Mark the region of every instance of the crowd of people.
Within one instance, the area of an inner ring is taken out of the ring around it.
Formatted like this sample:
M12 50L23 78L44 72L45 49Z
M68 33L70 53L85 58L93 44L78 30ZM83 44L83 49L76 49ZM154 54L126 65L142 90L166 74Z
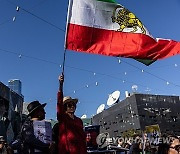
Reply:
M86 137L85 133L83 129L83 123L81 119L75 116L76 106L78 99L74 99L69 96L63 97L63 91L64 75L62 74L59 78L59 90L57 96L57 115L58 123L53 127L52 132L52 138L51 142L46 143L39 139L34 133L34 125L33 125L35 121L44 121L46 112L44 108L46 105L46 103L42 104L38 101L34 101L30 103L27 107L28 113L27 118L23 124L21 131L18 136L16 140L11 143L10 146L0 146L0 154L8 154L14 153L23 154L87 154L86 143ZM2 143L5 142L4 138ZM7 149L11 149L11 152Z
M145 139L143 138L139 135L134 135L134 137L129 140L122 140L121 137L118 141L118 147L123 148L125 148L127 152L123 152L120 154L126 154L124 153L133 154L169 154L180 154L180 139L179 137L174 135L170 135L164 134L160 138L159 143L155 143L151 142L148 138ZM162 138L165 139L163 142Z
M42 104L38 101L34 101L30 103L27 107L28 113L27 118L23 124L20 132L17 138L13 142L8 145L2 136L0 136L0 154L11 154L15 153L20 154L84 154L88 153L86 143L86 135L83 129L83 123L81 119L75 116L76 107L78 99L68 96L64 97L63 92L64 75L63 74L59 76L59 89L57 95L57 117L58 123L55 124L52 130L52 138L51 142L44 142L42 141L34 135L34 129L33 125L34 121L44 121L46 112L44 108L46 105L46 103ZM137 142L139 136L135 136L136 142L134 142L119 140L116 146L119 148L126 149L124 152L120 152L121 154L125 153L134 154L139 154L143 153L150 154L180 154L180 139L176 136L168 136L170 143L161 143L157 145L153 145L147 141L145 142Z

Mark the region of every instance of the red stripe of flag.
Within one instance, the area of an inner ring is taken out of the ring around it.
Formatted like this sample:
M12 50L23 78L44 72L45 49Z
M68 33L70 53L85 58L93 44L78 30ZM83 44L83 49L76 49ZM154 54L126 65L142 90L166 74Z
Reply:
M180 53L180 42L178 42L171 40L159 40L157 41L147 35L135 33L120 32L116 31L100 29L72 24L69 24L68 27L66 44L66 48L70 50L75 50L79 52L84 52L96 54L100 54L108 56L113 56L124 57L140 59L147 59L154 60L166 58Z

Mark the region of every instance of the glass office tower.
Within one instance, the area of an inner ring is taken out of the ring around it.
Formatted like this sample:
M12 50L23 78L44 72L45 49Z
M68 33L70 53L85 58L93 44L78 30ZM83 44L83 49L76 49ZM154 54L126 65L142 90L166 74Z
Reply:
M8 81L8 87L14 91L18 94L21 95L21 87L22 85L20 80L18 79L12 79Z

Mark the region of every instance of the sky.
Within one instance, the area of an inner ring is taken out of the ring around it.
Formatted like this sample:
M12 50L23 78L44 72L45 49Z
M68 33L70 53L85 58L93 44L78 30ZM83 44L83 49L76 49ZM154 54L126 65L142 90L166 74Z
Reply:
M22 82L22 92L25 102L30 102L34 100L38 100L42 103L47 103L46 110L46 119L56 119L56 99L58 87L58 77L61 73L62 69L64 50L64 43L68 0L0 0L0 81L7 85L9 79L20 79ZM65 73L64 94L79 99L76 115L80 117L85 114L89 117L95 114L99 105L106 104L109 94L117 90L121 92L120 100L125 99L125 91L133 92L132 86L137 85L137 93L145 93L165 95L175 95L180 96L180 59L179 55L157 61L149 66L147 66L132 59L112 57L82 53L66 50ZM180 12L180 0L147 0L143 1L127 0L118 0L116 1L127 8L137 16L147 28L154 38L165 38L180 41L180 22L179 18ZM16 11L16 6L20 7L19 11Z

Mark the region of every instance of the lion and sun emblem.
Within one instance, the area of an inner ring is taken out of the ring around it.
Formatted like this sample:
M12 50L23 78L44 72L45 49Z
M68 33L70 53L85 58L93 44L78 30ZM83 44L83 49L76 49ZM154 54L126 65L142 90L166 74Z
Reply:
M119 24L120 28L116 31L118 31L122 32L125 28L131 28L134 30L130 31L133 33L137 31L138 30L137 26L138 27L140 28L142 33L145 34L146 34L146 30L145 30L141 21L131 12L127 9L123 7L120 5L119 5L113 10L113 14L111 18L112 18L112 22L115 23ZM121 8L118 10L116 9Z

